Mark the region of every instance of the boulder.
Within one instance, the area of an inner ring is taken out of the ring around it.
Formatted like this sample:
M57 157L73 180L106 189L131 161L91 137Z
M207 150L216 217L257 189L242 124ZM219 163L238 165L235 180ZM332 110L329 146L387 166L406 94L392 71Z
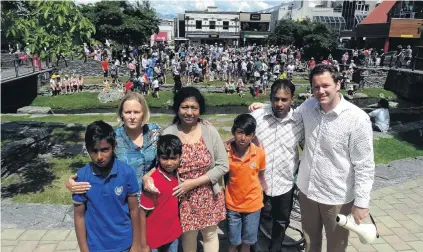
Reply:
M368 96L366 94L362 93L354 93L353 98L355 99L364 98L368 98Z
M29 106L24 106L26 107L19 108L17 111L18 114L53 114L52 109L49 107L30 106Z

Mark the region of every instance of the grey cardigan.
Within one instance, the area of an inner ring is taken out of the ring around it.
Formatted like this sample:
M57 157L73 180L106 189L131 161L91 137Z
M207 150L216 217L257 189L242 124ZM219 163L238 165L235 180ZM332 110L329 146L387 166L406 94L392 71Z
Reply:
M209 151L212 157L212 164L208 167L208 171L206 174L210 179L213 186L213 191L215 195L222 190L224 186L223 177L229 170L228 157L225 147L217 130L213 126L200 124L202 132L202 136ZM177 124L173 124L163 130L162 134L167 134L178 135L178 131Z

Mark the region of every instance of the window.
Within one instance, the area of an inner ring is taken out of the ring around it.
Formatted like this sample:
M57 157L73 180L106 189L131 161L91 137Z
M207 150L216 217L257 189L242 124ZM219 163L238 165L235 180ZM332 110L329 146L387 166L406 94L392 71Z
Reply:
M229 30L229 21L223 21L223 29L225 30Z
M202 29L202 21L200 20L196 20L196 29Z
M210 21L209 24L209 29L215 29L216 23L216 21Z

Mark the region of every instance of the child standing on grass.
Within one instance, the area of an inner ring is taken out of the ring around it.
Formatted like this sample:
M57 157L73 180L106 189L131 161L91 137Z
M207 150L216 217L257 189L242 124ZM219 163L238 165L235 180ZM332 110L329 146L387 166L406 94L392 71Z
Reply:
M116 146L115 133L112 127L108 124L102 121L95 121L87 127L85 138L86 147L92 162L77 171L77 182L89 182L92 188L84 194L73 194L72 199L74 203L74 219L76 235L81 252L88 252L140 251L141 247L139 241L141 236L140 229L140 217L137 198L139 190L137 180L134 169L128 165L116 159L114 151Z
M265 164L265 154L262 148L252 143L253 138L255 137L256 121L250 114L241 114L235 118L232 130L234 140L230 145L228 154L229 160L229 180L226 189L226 200L229 248L228 252L236 252L239 245L241 252L250 252L250 246L256 243L260 219L261 208L263 207L263 192L262 188L265 188L264 176Z
M153 252L178 252L178 239L182 232L179 216L178 200L177 196L173 196L173 190L178 184L178 179L175 171L180 167L182 152L182 144L179 138L173 135L164 135L159 138L157 145L157 149L158 167L151 175L160 194L155 194L143 192L140 199L141 229L141 246L143 252L150 252L149 248Z

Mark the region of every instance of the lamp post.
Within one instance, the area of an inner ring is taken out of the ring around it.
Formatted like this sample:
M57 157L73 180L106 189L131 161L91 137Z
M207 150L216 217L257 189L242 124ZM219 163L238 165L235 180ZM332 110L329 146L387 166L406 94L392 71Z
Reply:
M188 26L189 16L185 16L185 38L189 38L187 36L188 30ZM188 39L188 43L189 45L189 41Z
M290 20L292 20L293 4L294 6L293 2L291 5L290 14Z

